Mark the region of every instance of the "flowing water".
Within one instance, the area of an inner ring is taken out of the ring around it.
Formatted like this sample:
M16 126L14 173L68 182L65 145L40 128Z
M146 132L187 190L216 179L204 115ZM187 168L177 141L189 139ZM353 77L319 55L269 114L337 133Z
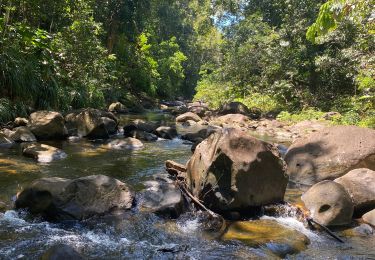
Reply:
M176 220L167 220L152 214L141 213L136 208L128 212L118 211L108 215L79 222L50 223L37 219L31 219L26 212L9 210L0 214L0 259L38 259L47 249L56 244L63 243L71 245L91 259L248 259L277 258L273 243L255 246L234 240L222 240L217 234L208 232L201 214L185 213ZM142 182L151 178L153 174L163 172L165 160L170 159L184 164L191 155L190 146L179 139L146 143L143 149L132 151L109 150L102 147L103 141L84 140L48 143L64 150L69 155L66 159L43 164L22 156L19 146L0 150L0 200L9 204L17 192L37 178L54 176L72 178L96 174L105 174L130 184L137 192L143 188ZM308 237L310 242L306 249L296 254L285 256L291 259L375 259L375 235L365 235L341 231L337 232L344 240L346 244L340 244L322 233L309 230L290 213L276 217L264 216L260 219L271 221L301 233ZM169 115L154 113L144 115L121 117L122 125L133 118L141 118L166 124L171 123ZM287 200L294 202L298 201L301 191L295 188L287 191Z

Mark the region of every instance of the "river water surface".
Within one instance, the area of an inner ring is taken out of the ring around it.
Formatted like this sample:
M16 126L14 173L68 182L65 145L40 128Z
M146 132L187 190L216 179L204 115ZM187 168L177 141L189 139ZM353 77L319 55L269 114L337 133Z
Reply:
M151 214L140 213L135 209L127 212L120 212L79 222L68 222L56 224L30 218L26 212L9 210L0 214L0 259L38 259L47 249L56 244L63 243L73 246L90 259L259 259L277 258L271 244L253 246L234 240L220 240L205 230L200 214L185 213L176 220L167 220ZM16 193L36 179L44 177L52 177L75 178L89 175L102 174L116 178L129 184L137 191L143 188L142 182L151 179L153 174L164 172L164 161L170 159L184 164L191 156L190 146L180 139L168 140L146 143L143 149L132 151L109 150L102 147L102 142L82 139L74 142L67 141L48 143L64 150L69 155L66 159L44 164L37 163L31 159L22 156L20 146L0 150L0 200L10 204ZM344 231L337 231L338 235L344 240L344 244L339 243L322 233L306 229L302 223L291 214L282 216L264 218L300 232L309 238L310 243L304 251L285 257L291 259L375 259L375 235ZM123 124L135 117L167 124L172 121L167 114L150 113L136 116L124 116L120 119ZM286 199L296 203L301 193L300 189L288 189Z

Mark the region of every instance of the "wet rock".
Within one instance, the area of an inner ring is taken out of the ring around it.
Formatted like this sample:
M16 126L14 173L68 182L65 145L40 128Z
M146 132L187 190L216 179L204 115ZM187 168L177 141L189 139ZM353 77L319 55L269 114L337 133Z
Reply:
M120 102L116 102L114 103L113 103L109 106L108 110L109 112L118 113L127 113L128 111L126 107Z
M139 140L134 138L128 137L129 138L121 139L117 139L113 140L106 144L106 147L111 149L122 150L129 150L142 148L144 146L143 143Z
M365 222L375 227L375 209L372 210L363 215L362 218Z
M59 244L52 247L45 252L40 258L42 260L67 260L65 259L74 260L81 260L85 259L72 247L68 245L63 244Z
M246 211L251 207L263 205L283 201L285 191L288 180L288 176L285 173L285 163L280 157L279 153L276 147L271 144L261 141L237 129L223 129L222 131L215 133L198 145L192 157L187 164L187 185L194 195L203 201L205 205L214 210L219 211L242 210Z
M135 124L136 129L147 132L152 133L157 129L157 125L155 123L151 122L147 122L143 120L139 119L137 119L133 121L134 126Z
M7 135L0 131L0 147L9 147L13 145L15 143L8 137L7 136Z
M30 129L24 126L22 126L20 127L14 128L12 132L9 137L15 142L36 142L37 140L35 136L30 130Z
M219 115L234 114L242 114L246 115L249 114L250 111L249 111L248 107L240 102L229 102L231 103L224 104L219 110Z
M349 194L353 202L354 206L355 212L360 214L368 211L375 208L375 171L370 170L368 169L362 168L353 170L341 177L334 180L343 186Z
M154 134L139 130L133 130L129 131L129 128L124 128L124 136L133 138L138 139L144 141L155 141L159 138L155 135Z
M31 114L30 116L29 125L28 125L31 131L36 137L39 140L48 140L61 139L65 138L68 134L67 127L66 129L65 124L64 117L60 113L51 111L39 111Z
M177 131L175 127L161 126L155 130L155 131L157 135L158 136L164 139L173 139L177 137Z
M155 180L148 181L144 182L146 189L142 192L143 198L142 206L145 210L153 212L160 215L172 218L177 218L183 211L185 202L182 194L179 188L166 176L155 176Z
M101 175L94 175L71 180L53 177L54 178L45 178L34 181L30 186L22 191L18 196L15 204L16 208L27 208L32 214L41 214L48 220L56 221L76 219L79 220L86 219L95 215L103 214L113 209L130 209L132 206L134 194L126 184L116 179Z
M375 130L351 126L337 126L326 128L318 132L312 134L304 138L299 139L289 147L285 160L288 165L288 173L292 181L309 185L316 183L323 180L332 180L342 176L352 169L361 168L367 168L375 170Z
M136 119L138 120L135 120L131 123L124 126L124 136L138 139L146 141L157 141L157 137L154 133L157 127L154 123L148 122L146 122L142 120Z
M48 145L36 143L32 143L34 144L28 144L23 146L22 149L23 155L36 159L39 162L46 163L51 162L55 160L58 160L63 159L67 157L67 154L63 151L57 148Z
M178 133L181 135L181 139L190 141L194 143L198 141L200 141L204 139L208 136L208 127L198 125L200 126L193 127L186 129L182 132Z
M176 122L181 123L185 122L189 120L191 120L195 122L198 122L202 120L202 118L198 116L198 115L191 112L186 112L188 113L185 113L181 115L176 118Z
M16 119L15 117L14 124L17 127L22 126L26 126L30 123L29 122L26 118L18 117Z
M310 188L307 192L302 195L302 200L307 208L310 212L312 218L320 224L327 226L334 226L345 225L350 224L352 219L354 208L352 201L349 195L345 189L342 185L332 181L327 180L316 184Z
M361 224L361 225L356 227L345 230L341 233L346 237L364 237L369 236L374 234L373 228L370 225L366 224Z
M222 237L223 240L238 240L252 247L265 247L278 256L284 258L286 255L300 252L306 249L310 241L305 235L295 230L289 228L277 223L276 221L265 219L260 220L235 222L231 224L226 232Z
M118 121L116 117L112 113L99 110L95 109L88 108L75 112L70 113L65 116L66 124L69 130L69 134L81 137L96 138L109 138L109 136L117 132Z

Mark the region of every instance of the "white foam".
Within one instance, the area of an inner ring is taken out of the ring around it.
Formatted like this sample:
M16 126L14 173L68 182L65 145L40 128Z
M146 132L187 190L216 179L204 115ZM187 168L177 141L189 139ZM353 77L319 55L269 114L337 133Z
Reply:
M260 218L263 219L273 220L277 222L282 225L287 227L298 231L302 233L307 236L310 240L318 241L322 239L316 234L310 230L305 227L303 223L294 218L290 217L276 217L278 218L268 216L264 216Z
M197 218L196 219L190 220L188 220L183 223L178 223L177 225L180 230L185 233L192 233L196 231L199 227L199 222Z

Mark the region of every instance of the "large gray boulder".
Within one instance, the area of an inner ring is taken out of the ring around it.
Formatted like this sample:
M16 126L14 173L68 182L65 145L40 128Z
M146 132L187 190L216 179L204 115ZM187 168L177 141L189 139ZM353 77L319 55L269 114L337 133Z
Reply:
M70 135L76 135L80 137L97 138L109 138L109 136L117 132L118 121L116 117L112 113L95 109L90 108L70 113L64 117L67 125Z
M150 211L162 216L173 218L177 218L182 213L185 208L185 203L184 198L180 190L174 183L167 175L158 174L154 176L154 180L151 180L144 182L146 189L142 193L142 208L147 211Z
M355 211L360 214L366 212L375 208L375 171L370 170L368 169L362 168L353 170L343 176L339 178L335 179L335 181L343 186L349 194L353 202Z
M102 175L93 175L72 180L53 177L39 179L35 181L27 188L22 191L18 196L15 204L16 208L27 208L32 214L42 214L46 219L55 221L60 220L68 220L72 219L81 220L97 215L103 214L113 209L131 209L133 202L134 194L126 184L116 179Z
M291 145L287 152L285 157L288 167L288 173L292 181L308 185L312 185L323 180L333 180L344 175L352 169L361 168L366 168L375 170L375 130L351 126L336 126L323 129L306 137L299 139Z
M31 113L28 126L33 134L35 135L38 140L47 140L62 139L66 137L68 133L66 126L65 128L65 124L64 117L60 113L51 111L40 111Z
M307 208L310 212L312 218L320 224L328 226L333 226L346 225L350 224L353 216L354 206L350 197L350 196L342 185L337 183L333 181L326 180L318 183L311 187L307 192L302 195L302 200Z
M192 194L201 200L210 208L217 211L246 210L254 206L258 206L283 201L286 188L288 181L288 177L285 172L285 163L281 158L277 149L274 145L259 140L237 129L224 129L213 134L197 146L194 154L187 164L187 186L191 190Z

